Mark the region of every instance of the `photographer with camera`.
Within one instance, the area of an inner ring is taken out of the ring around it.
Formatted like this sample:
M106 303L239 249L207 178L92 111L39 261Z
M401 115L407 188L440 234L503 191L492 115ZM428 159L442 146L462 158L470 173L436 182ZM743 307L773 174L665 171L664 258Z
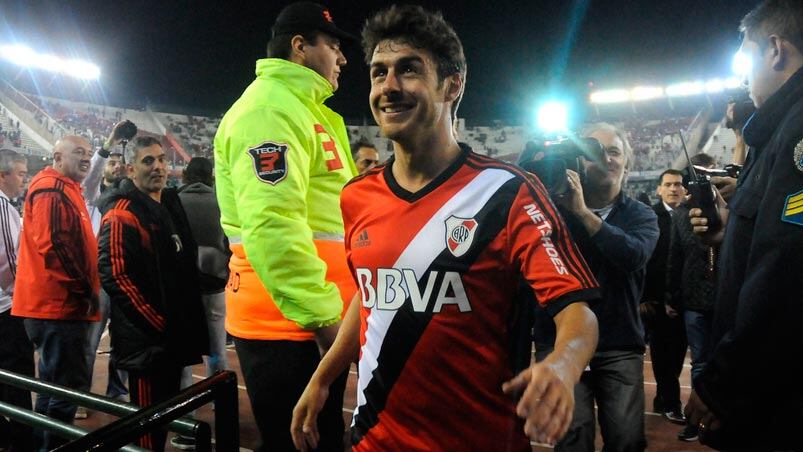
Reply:
M638 312L644 286L646 265L657 243L659 232L656 215L651 208L625 195L622 189L633 158L632 151L625 135L612 125L602 123L590 126L584 136L597 146L589 156L580 159L579 172L566 169L568 188L563 192L551 192L580 250L600 285L602 300L591 306L599 321L599 343L597 350L574 390L575 402L573 421L566 436L556 446L557 451L593 451L595 435L594 403L596 399L605 450L638 451L646 447L643 413L644 408L643 368L645 347L643 323ZM538 362L550 354L555 338L555 329L551 319L543 309L536 311L535 342ZM545 154L552 153L547 146Z
M127 120L116 123L106 141L93 155L89 172L82 183L83 193L96 238L99 232L102 215L98 202L99 198L104 192L125 177L122 149L120 145L129 141L138 132L135 124ZM86 350L86 355L90 376L89 383L85 390L90 391L96 355L102 336L110 317L110 300L108 295L101 286L99 295L100 321L91 325ZM105 396L128 402L128 391L124 383L127 378L127 372L118 370L110 358L108 364L108 381ZM88 416L86 408L80 406L76 412L76 419L82 419Z
M719 448L746 450L784 450L800 448L799 422L803 391L799 381L798 360L789 356L803 346L799 330L803 312L798 282L803 271L803 102L803 4L797 0L768 0L759 5L742 20L741 28L744 33L742 51L752 57L753 64L748 76L750 95L758 109L743 130L745 141L750 148L735 194L727 206L719 199L720 214L725 230L709 228L711 218L703 217L700 209L692 209L689 216L696 232L703 234L709 243L721 242L712 338L713 350L703 370L694 380L694 390L686 409L689 422L699 427L701 442Z

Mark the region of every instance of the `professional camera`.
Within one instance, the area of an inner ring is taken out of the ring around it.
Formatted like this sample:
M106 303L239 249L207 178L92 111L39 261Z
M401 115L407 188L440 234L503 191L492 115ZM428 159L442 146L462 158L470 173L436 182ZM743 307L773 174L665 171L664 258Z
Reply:
M737 95L730 98L727 104L732 104L732 117L727 119L726 123L726 127L730 129L739 130L743 128L747 121L753 114L757 110L753 102L749 97L748 92L742 89Z
M526 150L523 154L519 164L523 169L536 175L545 187L551 197L564 195L569 190L566 172L567 169L577 172L583 182L585 179L585 170L581 160L598 160L602 154L603 148L599 141L593 138L583 138L575 136L542 142Z

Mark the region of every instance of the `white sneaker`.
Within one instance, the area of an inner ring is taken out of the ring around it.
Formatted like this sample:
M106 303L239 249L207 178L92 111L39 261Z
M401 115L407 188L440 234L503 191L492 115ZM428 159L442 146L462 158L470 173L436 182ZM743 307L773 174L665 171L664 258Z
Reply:
M74 419L78 420L82 420L87 418L88 416L88 412L86 408L81 406L79 406L76 411L74 418Z

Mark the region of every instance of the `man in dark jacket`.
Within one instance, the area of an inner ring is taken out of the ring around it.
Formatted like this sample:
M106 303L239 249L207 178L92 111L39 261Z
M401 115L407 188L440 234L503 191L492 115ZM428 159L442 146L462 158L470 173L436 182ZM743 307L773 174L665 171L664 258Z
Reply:
M126 169L128 177L103 196L101 204L104 213L99 236L99 269L103 286L111 298L112 357L118 368L129 371L129 386L132 402L145 406L163 401L178 392L183 367L201 362L201 355L207 352L207 335L203 314L196 261L197 251L186 216L175 191L164 188L167 176L165 154L158 140L140 135L132 141L126 155ZM139 438L138 444L149 449L163 450L167 431L158 431Z
M653 402L654 411L663 414L665 418L674 423L681 424L685 423L681 408L679 377L681 373L687 346L683 320L674 309L665 306L665 295L667 287L667 262L674 211L680 204L686 192L682 184L683 175L679 170L667 169L660 175L657 191L660 200L651 207L657 216L660 233L656 247L647 265L644 293L642 301L648 329L652 366L656 382L656 396ZM678 284L678 280L671 283Z
M803 337L800 332L803 307L801 302L800 281L803 270L803 84L803 3L798 0L769 0L760 4L742 20L743 40L741 49L753 62L748 78L750 95L758 109L745 126L743 136L750 149L734 195L727 206L724 233L719 235L721 242L712 338L713 351L700 375L694 379L694 391L687 407L687 417L701 429L701 441L730 450L798 450L801 444L800 421L803 392L796 355L803 347ZM716 242L716 231L709 231L698 209L692 209L692 220L698 232L707 233L709 241Z
M599 283L602 294L601 300L591 307L599 321L599 341L596 352L575 388L575 405L572 423L566 435L556 446L557 451L593 451L595 438L595 400L605 450L639 451L647 447L644 432L644 414L643 354L645 349L644 332L639 310L644 285L645 267L655 247L659 233L655 214L649 207L626 196L622 190L632 158L632 151L623 133L610 124L594 124L584 134L599 141L600 153L594 160L585 162L586 176L582 182L577 172L568 171L569 192L556 200L575 241ZM555 340L554 323L544 309L536 310L535 339L538 361L548 355Z
M214 190L213 164L210 160L202 157L193 157L183 172L183 184L178 194L187 216L193 237L198 245L198 266L202 298L209 338L209 352L206 364L206 376L208 377L219 371L227 369L225 318L225 287L229 276L228 264L231 253L228 241L222 229L220 221L220 211ZM194 438L178 435L170 441L174 447L184 450L192 449L195 445ZM181 385L182 389L189 386L193 383L191 366L186 366L183 371Z

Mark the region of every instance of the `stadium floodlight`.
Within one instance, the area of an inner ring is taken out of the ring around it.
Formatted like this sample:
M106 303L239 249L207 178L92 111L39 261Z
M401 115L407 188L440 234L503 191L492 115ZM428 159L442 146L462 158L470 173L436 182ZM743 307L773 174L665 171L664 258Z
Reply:
M697 95L702 94L705 90L704 82L699 81L693 82L685 82L672 85L666 87L666 94L670 97L680 97Z
M568 107L563 103L555 101L549 101L540 106L537 112L536 122L539 129L544 133L551 134L566 132L568 131Z
M705 84L705 89L706 93L711 93L711 94L723 92L726 88L724 81L720 79L710 79Z
M38 69L65 74L72 77L87 80L97 79L100 75L100 71L99 67L89 62L74 59L66 60L54 55L44 54L39 54L28 47L23 45L5 45L0 47L0 57L1 57L18 66Z
M735 77L730 77L724 81L725 88L728 89L735 89L742 88L744 84L743 83L739 78Z
M641 86L637 86L631 90L630 94L630 98L634 101L641 101L655 99L664 97L664 89L660 87Z
M751 58L746 54L740 50L735 53L732 64L732 69L734 74L740 77L745 77L751 72L753 63Z
M619 103L630 101L630 93L628 90L620 89L614 89L616 90L598 91L590 94L590 101L596 104Z

